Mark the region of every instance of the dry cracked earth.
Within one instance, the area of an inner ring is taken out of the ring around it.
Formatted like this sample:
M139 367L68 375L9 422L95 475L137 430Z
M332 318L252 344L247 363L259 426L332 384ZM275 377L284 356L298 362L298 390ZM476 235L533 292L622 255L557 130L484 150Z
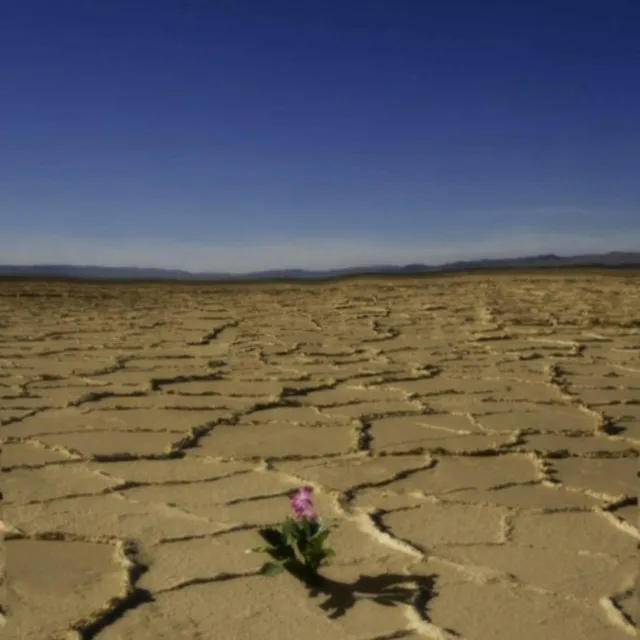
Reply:
M211 285L0 283L0 421L5 575L2 599L2 637L35 640L62 638L110 640L215 639L316 639L619 640L638 636L638 461L640 441L640 285L639 275L567 274L464 276L399 280L362 280L317 284ZM338 552L323 590L312 594L287 573L274 579L257 576L263 557L245 551L259 543L257 527L281 522L288 513L287 493L304 483L314 487L318 510L336 526L329 540Z

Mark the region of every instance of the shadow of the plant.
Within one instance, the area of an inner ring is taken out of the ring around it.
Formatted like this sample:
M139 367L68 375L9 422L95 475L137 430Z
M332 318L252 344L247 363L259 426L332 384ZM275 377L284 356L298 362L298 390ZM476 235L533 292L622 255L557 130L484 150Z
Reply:
M281 564L282 569L301 581L309 591L310 597L327 596L320 606L333 619L341 617L361 599L368 599L383 606L395 606L402 604L413 606L420 615L426 619L428 602L437 594L435 590L435 575L382 574L373 576L363 575L353 582L342 582L323 577L298 560L293 550L283 543L282 534L274 529L262 528L259 533L270 546L264 550L272 559Z
M435 585L435 575L428 575L383 574L374 576L362 575L354 582L341 582L325 578L312 585L307 585L312 597L327 596L320 606L333 619L341 617L360 600L368 599L382 606L395 606L402 604L413 606L421 616L426 617L426 611L429 600L436 596Z

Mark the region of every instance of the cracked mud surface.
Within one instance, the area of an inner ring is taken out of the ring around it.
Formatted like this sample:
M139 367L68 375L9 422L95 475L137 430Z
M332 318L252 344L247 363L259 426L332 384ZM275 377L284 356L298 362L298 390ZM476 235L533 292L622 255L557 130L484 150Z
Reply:
M608 639L639 637L638 548L638 460L640 444L640 282L636 274L496 275L305 284L215 285L0 283L0 421L5 579L2 594L2 637L35 640L63 638L107 640L261 638L489 640ZM337 552L324 593L310 594L288 574L271 580L255 575L263 557L244 553L258 543L257 527L280 522L288 513L287 493L302 484L314 486L318 510L337 525L330 539Z

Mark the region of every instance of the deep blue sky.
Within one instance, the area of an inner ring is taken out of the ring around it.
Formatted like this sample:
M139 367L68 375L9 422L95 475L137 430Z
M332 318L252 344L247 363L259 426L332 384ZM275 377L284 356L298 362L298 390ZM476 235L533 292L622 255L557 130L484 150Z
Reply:
M231 270L298 266L309 267L388 262L439 262L450 258L640 248L640 2L636 0L539 0L535 1L433 0L0 0L0 262L50 262L128 264Z

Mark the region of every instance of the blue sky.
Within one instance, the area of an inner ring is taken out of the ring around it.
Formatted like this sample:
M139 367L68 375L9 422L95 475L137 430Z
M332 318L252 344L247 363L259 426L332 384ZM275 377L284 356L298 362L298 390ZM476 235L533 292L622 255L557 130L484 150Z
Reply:
M438 262L462 258L640 249L640 3L635 0L543 0L518 2L474 0L0 0L0 263L52 263L154 266L237 271L284 267L319 268L381 263Z

